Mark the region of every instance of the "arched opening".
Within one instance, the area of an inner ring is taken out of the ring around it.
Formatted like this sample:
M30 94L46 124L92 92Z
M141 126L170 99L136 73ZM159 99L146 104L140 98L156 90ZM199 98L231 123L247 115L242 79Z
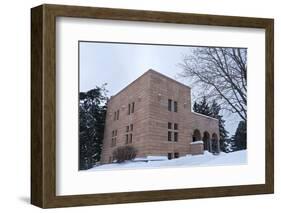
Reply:
M203 134L204 149L205 150L209 150L210 152L210 135L206 130Z
M197 129L195 129L193 133L192 139L193 143L195 141L201 141L201 134L199 130Z
M218 137L216 133L213 133L212 135L211 144L211 148L213 153L219 153L220 149L219 144Z

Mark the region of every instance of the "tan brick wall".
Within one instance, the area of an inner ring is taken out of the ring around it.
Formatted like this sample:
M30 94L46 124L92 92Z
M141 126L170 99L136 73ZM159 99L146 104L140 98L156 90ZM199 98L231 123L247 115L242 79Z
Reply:
M192 136L195 129L199 129L202 136L204 131L208 131L211 136L214 132L218 135L218 121L214 119L191 112L191 103L190 88L182 84L155 71L150 70L148 71L110 99L108 106L102 153L101 159L101 163L108 163L113 150L118 146L125 145L126 137L126 125L134 124L133 137L133 141L132 145L137 148L138 152L137 157L142 157L150 155L158 155L167 156L168 152L173 153L177 152L182 156L194 152L199 153L198 147L191 149ZM178 123L178 131L171 132L178 132L178 142L172 142L168 141L168 122L174 123ZM177 102L177 112L172 112L168 111L168 98ZM111 148L112 131L118 130L116 146ZM128 104L135 101L135 112L128 116ZM114 121L114 112L119 110L119 120Z

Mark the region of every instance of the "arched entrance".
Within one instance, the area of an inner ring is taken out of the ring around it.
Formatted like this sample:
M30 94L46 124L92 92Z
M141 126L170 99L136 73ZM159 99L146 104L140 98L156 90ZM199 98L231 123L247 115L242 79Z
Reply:
M204 149L205 150L211 151L210 150L210 135L206 130L203 134Z
M220 151L219 143L217 134L215 133L212 134L211 145L211 152L215 153L219 153Z
M193 133L192 140L192 142L197 141L201 141L201 134L199 130L197 129L195 129Z

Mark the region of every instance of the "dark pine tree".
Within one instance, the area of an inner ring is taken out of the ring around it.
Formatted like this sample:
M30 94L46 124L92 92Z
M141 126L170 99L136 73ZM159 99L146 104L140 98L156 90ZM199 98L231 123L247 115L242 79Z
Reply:
M236 130L235 134L232 138L232 141L235 145L237 150L247 149L247 137L246 122L244 121L240 121Z
M211 110L208 103L207 102L206 98L207 97L203 96L202 100L198 103L195 101L193 105L193 110L194 112L209 116L213 115L212 114Z
M220 104L219 106L215 100L212 103L210 108L211 112L211 117L218 119L219 123L219 127L220 141L220 149L223 151L225 151L225 142L228 137L228 132L225 128L225 120L224 120L222 115L220 115L220 111L221 109Z
M82 170L89 169L99 161L101 152L105 121L107 107L106 102L107 101L105 85L101 87L97 87L87 92L80 92L79 97L79 169Z

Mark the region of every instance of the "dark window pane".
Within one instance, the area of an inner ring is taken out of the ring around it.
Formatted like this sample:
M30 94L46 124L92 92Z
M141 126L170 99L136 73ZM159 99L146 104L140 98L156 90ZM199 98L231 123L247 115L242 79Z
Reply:
M172 111L172 100L170 98L168 101L168 110L171 111Z
M119 109L117 112L117 118L115 119L119 120Z
M172 129L172 123L168 122L168 129Z
M113 129L112 133L112 137L114 137L115 131Z
M178 140L178 133L176 132L174 132L174 141L177 142Z
M128 103L128 115L130 115L131 107L130 103L129 105Z
M115 136L117 136L117 130L115 130Z
M176 123L174 123L174 130L178 130L178 124Z
M132 134L130 134L130 143L132 143Z
M172 132L168 131L168 141L172 141Z
M135 103L133 101L132 106L131 112L134 113L134 111Z
M168 159L171 160L172 158L172 153L168 153Z
M127 133L126 136L126 144L128 144L129 140L128 141L129 137Z
M129 132L129 126L126 126L126 132Z
M131 124L130 127L130 131L133 131L133 124Z
M175 100L174 105L174 112L175 112L179 111L177 109L177 102Z
M114 120L116 120L116 112L114 112Z
M179 158L179 153L177 152L174 153L174 158Z

